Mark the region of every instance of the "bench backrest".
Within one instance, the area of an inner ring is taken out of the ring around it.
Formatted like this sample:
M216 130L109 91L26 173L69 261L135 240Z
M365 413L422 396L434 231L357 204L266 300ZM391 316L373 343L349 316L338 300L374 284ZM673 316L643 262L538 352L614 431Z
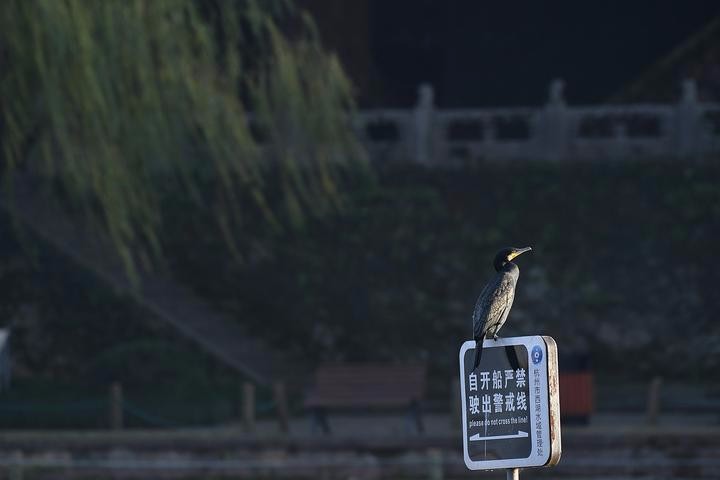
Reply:
M404 365L382 364L357 364L353 365L323 365L316 371L314 388L306 398L305 406L312 407L347 408L380 407L403 407L420 400L424 396L426 384L426 366L421 364Z

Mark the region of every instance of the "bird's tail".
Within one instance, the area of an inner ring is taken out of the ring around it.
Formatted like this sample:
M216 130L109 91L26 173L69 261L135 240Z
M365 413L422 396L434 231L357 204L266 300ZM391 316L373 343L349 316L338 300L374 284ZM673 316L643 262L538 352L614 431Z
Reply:
M472 370L473 372L476 370L480 363L482 354L482 349L484 338L484 336L479 339L476 340L474 365Z

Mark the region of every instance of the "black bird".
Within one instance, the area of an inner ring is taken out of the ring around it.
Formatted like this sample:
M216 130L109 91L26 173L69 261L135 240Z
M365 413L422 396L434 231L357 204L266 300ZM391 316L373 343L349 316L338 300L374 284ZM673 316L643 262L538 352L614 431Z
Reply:
M519 275L519 268L511 261L521 254L531 250L531 247L521 248L512 248L501 249L495 257L493 264L497 273L486 285L482 291L476 303L473 313L473 332L476 343L476 352L473 370L477 369L481 359L483 342L486 337L493 337L496 341L498 332L505 322L513 303L516 285Z

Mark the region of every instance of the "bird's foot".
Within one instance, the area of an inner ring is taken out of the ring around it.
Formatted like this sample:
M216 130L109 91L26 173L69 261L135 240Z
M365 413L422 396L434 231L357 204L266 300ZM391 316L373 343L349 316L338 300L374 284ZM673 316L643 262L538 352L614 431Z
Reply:
M496 333L493 337L493 340L496 341L498 340L498 337Z

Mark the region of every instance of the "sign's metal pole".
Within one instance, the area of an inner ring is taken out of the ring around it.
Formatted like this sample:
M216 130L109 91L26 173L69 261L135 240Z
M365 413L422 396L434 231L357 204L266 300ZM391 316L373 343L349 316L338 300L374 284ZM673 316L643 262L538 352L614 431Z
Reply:
M510 469L506 469L506 480L519 480L519 473L520 469L518 468L514 468Z

